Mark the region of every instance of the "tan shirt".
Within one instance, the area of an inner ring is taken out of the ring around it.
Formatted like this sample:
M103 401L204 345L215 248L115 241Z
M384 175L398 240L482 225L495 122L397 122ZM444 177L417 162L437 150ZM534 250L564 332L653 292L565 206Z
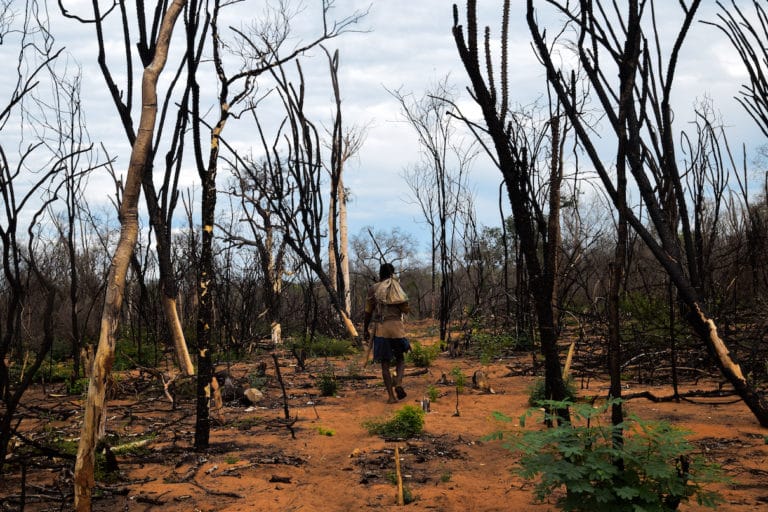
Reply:
M375 290L381 283L375 283L369 288L366 300L365 312L373 315L371 321L375 323L372 332L374 336L389 338L405 338L404 315L410 312L409 303L393 305L379 305L375 297Z

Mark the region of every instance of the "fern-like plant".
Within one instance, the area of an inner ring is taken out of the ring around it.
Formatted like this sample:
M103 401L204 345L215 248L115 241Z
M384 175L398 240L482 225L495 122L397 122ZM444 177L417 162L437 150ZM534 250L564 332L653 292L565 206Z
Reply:
M714 508L723 500L719 493L704 489L706 483L726 481L717 467L706 463L694 455L694 447L685 439L688 433L663 421L644 421L637 418L630 418L618 427L600 424L605 413L617 401L611 400L596 408L588 404L575 404L568 402L544 401L544 421L550 412L570 406L573 423L551 428L531 430L513 436L505 446L521 455L519 474L528 480L536 480L535 491L537 500L543 500L562 488L566 492L557 498L557 506L565 511L614 512L670 511L694 497L699 505ZM533 408L520 418L521 427L525 425L525 419L541 410ZM496 432L488 438L504 439L504 432ZM508 417L496 412L496 419L509 422Z

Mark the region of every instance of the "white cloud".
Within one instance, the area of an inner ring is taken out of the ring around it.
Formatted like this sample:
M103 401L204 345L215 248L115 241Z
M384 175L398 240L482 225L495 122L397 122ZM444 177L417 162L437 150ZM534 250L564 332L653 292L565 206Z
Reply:
M398 104L383 87L412 91L418 95L439 78L449 74L462 96L459 101L463 110L476 110L464 91L467 81L452 36L452 3L444 0L338 0L336 4L336 15L347 15L355 9L372 8L359 27L368 32L348 33L328 43L329 49L340 48L340 72L345 124L369 127L363 150L349 166L346 182L352 189L354 202L350 207L352 230L362 225L398 226L421 237L425 229L414 221L420 217L419 209L401 200L409 192L401 176L404 169L418 161L418 146L411 128L400 120ZM755 135L755 129L733 98L745 76L741 64L722 34L712 27L695 24L682 54L674 100L679 129L691 118L694 98L710 95L726 121L736 128L736 144L743 140L753 145L766 142ZM126 169L129 152L120 122L97 67L93 26L62 19L52 4L53 26L61 42L78 58L84 68L83 97L90 133L95 140L103 140L110 151L119 158L116 169ZM511 62L510 85L512 103L529 104L543 95L543 73L531 51L522 2L513 2L510 53ZM315 59L305 61L305 74L308 78L310 112L327 125L333 107L325 55L320 50L311 52ZM473 169L480 222L497 225L499 173L484 158L479 158ZM248 123L232 120L225 130L225 135L236 147L260 149L255 129ZM490 24L492 40L498 47L501 1L478 1L480 24ZM318 31L315 0L310 0L296 22L295 40ZM234 3L228 13L231 24L247 23L250 12L260 12L262 2ZM108 58L117 63L122 57L122 43L117 37L120 28L112 24L108 32ZM91 11L87 0L64 0L67 7L81 14ZM108 185L104 175L91 181L98 189L92 196L97 198ZM193 184L197 178L193 168L187 168L182 178L182 184ZM714 9L709 5L702 14L708 19L714 19ZM457 2L462 24L465 18L464 2ZM162 78L165 84L174 69L170 63ZM10 47L0 46L2 57L9 59ZM204 92L210 100L216 89L209 86ZM141 80L136 58L135 81ZM661 20L672 25L675 19L662 16ZM125 72L118 65L115 72Z

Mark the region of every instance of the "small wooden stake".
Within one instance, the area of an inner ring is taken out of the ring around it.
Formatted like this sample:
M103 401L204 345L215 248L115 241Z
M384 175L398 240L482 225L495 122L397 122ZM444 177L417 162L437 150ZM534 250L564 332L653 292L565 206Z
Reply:
M399 454L399 448L396 444L395 449L395 455L394 453L395 461L397 484L397 503L400 507L404 505L404 495L402 477L400 465Z

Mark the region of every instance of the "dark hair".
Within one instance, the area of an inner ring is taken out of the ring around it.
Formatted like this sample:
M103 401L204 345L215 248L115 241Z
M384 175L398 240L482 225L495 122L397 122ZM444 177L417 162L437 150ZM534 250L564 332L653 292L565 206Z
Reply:
M380 266L379 276L381 280L383 280L392 277L394 274L395 270L393 265L389 263L385 263Z

